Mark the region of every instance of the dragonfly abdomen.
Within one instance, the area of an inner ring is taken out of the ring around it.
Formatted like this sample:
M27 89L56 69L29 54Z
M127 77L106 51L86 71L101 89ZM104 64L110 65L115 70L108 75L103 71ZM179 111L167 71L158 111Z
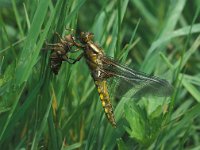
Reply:
M113 127L116 127L116 122L114 116L112 105L110 101L110 97L108 92L106 80L101 81L99 80L100 81L95 81L95 83L97 87L98 92L100 97L100 99L102 103L102 105L104 109L107 119L109 120Z

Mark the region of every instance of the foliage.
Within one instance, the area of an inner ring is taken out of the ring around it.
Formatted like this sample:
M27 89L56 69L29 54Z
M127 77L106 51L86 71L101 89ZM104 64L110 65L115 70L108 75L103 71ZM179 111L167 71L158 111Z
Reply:
M36 1L16 0L7 1L0 0L0 30L1 34L0 43L0 149L75 149L79 148L84 149L175 149L199 149L200 141L199 131L200 95L200 53L199 49L200 41L200 13L200 2L196 0L188 2L184 0L165 1L153 0L112 0L97 1L87 0L59 0L55 1L45 0ZM106 119L96 90L88 69L83 59L75 65L64 63L57 77L51 73L48 60L50 52L44 49L44 41L53 43L57 40L54 35L55 31L63 35L70 33L64 28L71 28L80 31L90 31L94 33L95 39L104 50L106 54L124 63L131 64L138 70L164 78L170 81L174 87L173 95L169 98L148 98L138 101L125 98L118 100L113 100L117 122L117 129L112 128Z

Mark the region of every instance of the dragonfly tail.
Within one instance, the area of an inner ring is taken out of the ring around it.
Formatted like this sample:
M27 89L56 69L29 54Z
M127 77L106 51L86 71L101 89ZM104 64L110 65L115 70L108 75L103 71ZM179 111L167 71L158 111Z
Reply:
M108 92L106 80L102 81L95 81L100 98L103 107L107 118L114 128L115 126L116 128L116 122L114 116L113 109L112 105L110 101L110 97Z

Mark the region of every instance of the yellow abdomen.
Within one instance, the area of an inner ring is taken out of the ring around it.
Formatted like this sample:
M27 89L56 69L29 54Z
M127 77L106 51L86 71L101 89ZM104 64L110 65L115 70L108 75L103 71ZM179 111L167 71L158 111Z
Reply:
M97 87L98 92L100 97L100 99L102 103L102 105L104 109L106 115L109 121L112 125L114 127L116 127L116 124L113 111L112 105L110 101L109 92L108 94L107 84L106 80L102 80L104 81L95 81L95 83Z

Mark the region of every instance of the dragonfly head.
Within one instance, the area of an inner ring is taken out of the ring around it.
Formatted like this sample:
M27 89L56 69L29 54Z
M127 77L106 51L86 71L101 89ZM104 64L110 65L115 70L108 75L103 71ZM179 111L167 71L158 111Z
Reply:
M90 32L81 32L80 35L81 42L86 43L89 41L93 40L94 36L94 34Z

